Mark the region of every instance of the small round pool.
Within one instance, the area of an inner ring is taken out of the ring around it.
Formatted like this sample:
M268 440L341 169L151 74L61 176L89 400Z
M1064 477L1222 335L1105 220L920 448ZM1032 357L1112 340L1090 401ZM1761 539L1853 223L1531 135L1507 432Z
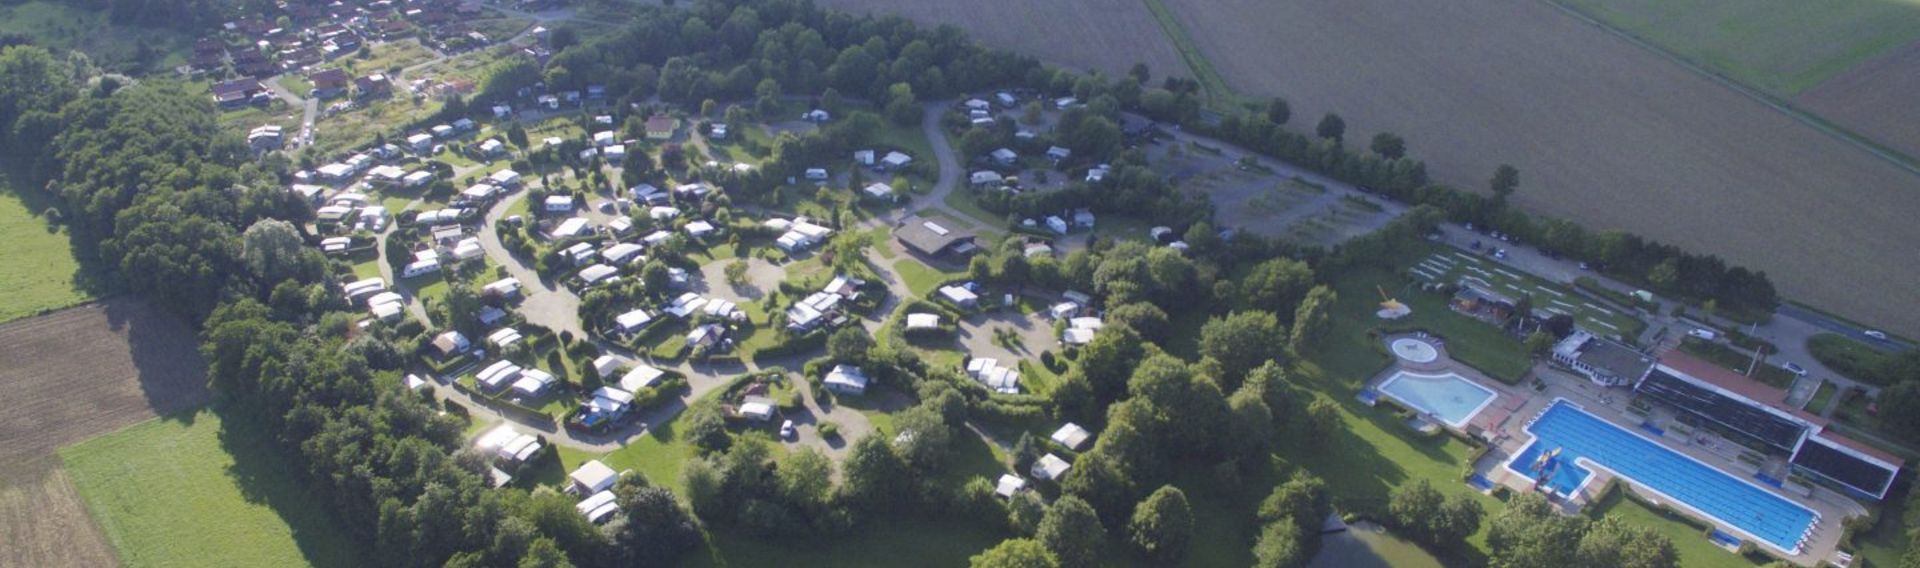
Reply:
M1417 339L1407 338L1402 338L1393 341L1390 346L1394 354L1402 360L1414 363L1429 363L1437 359L1438 353L1436 349L1428 343Z

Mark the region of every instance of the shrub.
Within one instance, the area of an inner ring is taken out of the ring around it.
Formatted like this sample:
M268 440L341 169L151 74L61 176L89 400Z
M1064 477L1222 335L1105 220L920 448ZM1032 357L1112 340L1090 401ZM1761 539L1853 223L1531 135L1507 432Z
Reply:
M836 439L840 437L840 427L836 422L830 421L823 421L817 427L817 431L823 438L832 439Z

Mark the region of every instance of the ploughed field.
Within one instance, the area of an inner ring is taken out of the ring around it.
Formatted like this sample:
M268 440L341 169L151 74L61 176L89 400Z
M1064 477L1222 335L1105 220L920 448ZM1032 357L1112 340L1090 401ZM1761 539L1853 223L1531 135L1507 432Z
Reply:
M1518 166L1524 179L1516 201L1530 210L1571 218L1597 229L1623 229L1765 271L1786 295L1904 334L1920 330L1920 265L1911 261L1911 243L1920 242L1920 177L1545 3L1478 0L1433 3L1392 0L1164 0L1194 45L1242 96L1284 95L1293 103L1295 129L1310 129L1324 112L1338 112L1347 120L1349 144L1363 144L1376 131L1398 132L1438 180L1479 190L1500 162ZM884 10L927 22L957 24L993 44L1071 66L1116 69L1143 59L1162 77L1178 60L1143 4L1089 0L1029 5L983 1L878 3L867 0L829 0L835 8Z
M90 518L70 477L54 453L55 449L158 416L202 404L207 398L203 367L193 331L184 323L139 301L110 300L0 325L0 387L5 387L7 404L0 405L0 543L0 566L98 566L115 564L115 555Z

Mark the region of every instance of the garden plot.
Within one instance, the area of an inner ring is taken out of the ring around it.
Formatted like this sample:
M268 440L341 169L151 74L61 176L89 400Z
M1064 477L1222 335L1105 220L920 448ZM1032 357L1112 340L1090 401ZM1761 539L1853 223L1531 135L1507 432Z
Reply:
M1455 284L1462 282L1496 293L1513 297L1531 295L1536 309L1574 317L1579 326L1603 335L1636 336L1645 325L1630 314L1541 279L1494 263L1484 258L1456 250L1446 249L1428 255L1407 268L1408 274L1425 283Z

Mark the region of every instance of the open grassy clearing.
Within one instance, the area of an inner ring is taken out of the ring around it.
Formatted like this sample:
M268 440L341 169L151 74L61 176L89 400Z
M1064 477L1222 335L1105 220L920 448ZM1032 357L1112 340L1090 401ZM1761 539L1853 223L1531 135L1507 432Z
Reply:
M127 566L360 566L359 548L331 521L316 494L309 493L282 459L274 441L258 429L243 427L225 428L218 414L204 410L144 423L63 449L60 453L93 514Z
M93 297L83 289L82 281L86 279L72 249L71 242L65 231L50 232L44 219L31 212L12 187L6 185L10 180L0 176L0 242L6 242L8 262L0 268L0 288L9 291L4 299L0 299L0 323L49 310L75 305Z
M925 296L944 282L961 276L966 273L962 270L946 270L932 267L912 258L906 258L894 263L893 268L896 275L901 278L915 296Z
M1698 64L1780 96L1793 96L1889 49L1920 40L1920 3L1909 0L1844 0L1814 3L1786 0L1560 0L1564 4Z
M339 59L338 63L346 69L350 75L359 76L380 73L390 73L400 69L428 61L436 57L432 51L413 40L400 40L369 46L369 56L361 57L358 53Z
M57 51L78 50L87 54L93 62L113 71L139 73L164 70L186 63L193 39L191 35L164 27L117 26L109 25L105 11L88 9L84 4L36 0L0 7L0 34L20 34L33 38L36 43Z
M1893 356L1863 343L1838 334L1822 333L1809 338L1806 343L1807 349L1820 363L1841 374L1853 379L1876 385L1891 385L1899 377L1888 377L1882 369Z
M1920 263L1888 262L1909 252L1905 243L1920 242L1920 227L1908 221L1920 207L1915 175L1543 3L1415 4L1377 0L1310 0L1298 3L1245 0L1163 0L1234 89L1249 96L1285 95L1292 105L1294 129L1307 130L1327 111L1346 118L1348 145L1361 143L1377 131L1392 131L1405 137L1413 155L1425 160L1434 180L1479 189L1499 163L1514 163L1524 174L1516 202L1529 210L1567 217L1597 228L1618 228L1723 257L1769 274L1783 293L1900 333L1920 329L1920 310L1886 310L1885 305L1920 305L1920 289L1903 284L1920 280ZM1781 231L1781 226L1820 227L1818 231Z
M1363 381L1387 365L1388 357L1378 342L1366 334L1369 329L1422 329L1446 338L1448 352L1452 357L1502 381L1514 384L1531 367L1532 361L1520 342L1493 325L1454 312L1448 305L1449 298L1436 292L1424 292L1408 283L1400 271L1379 267L1352 270L1331 283L1339 297L1333 315L1333 329L1326 344L1319 350L1322 361L1337 376ZM1398 320L1381 320L1376 315L1382 289L1411 308L1413 314ZM1384 260L1393 267L1411 266L1412 262ZM1417 254L1408 258L1424 258Z
M1730 553L1704 537L1704 530L1674 514L1657 511L1626 497L1623 492L1617 491L1589 507L1588 515L1596 519L1605 516L1616 517L1635 525L1650 528L1671 540L1678 554L1679 566L1718 568L1740 568L1760 565L1740 555Z

